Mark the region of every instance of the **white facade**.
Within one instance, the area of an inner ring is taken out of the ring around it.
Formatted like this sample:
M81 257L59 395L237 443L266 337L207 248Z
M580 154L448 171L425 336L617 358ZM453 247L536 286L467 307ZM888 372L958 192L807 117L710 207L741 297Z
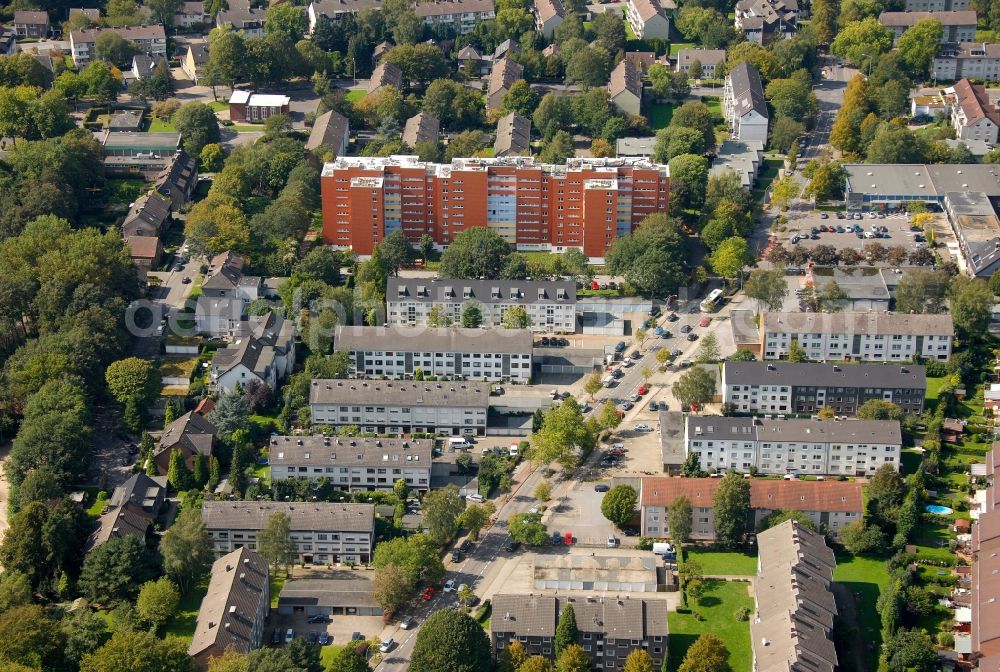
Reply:
M917 356L944 361L950 358L952 347L952 337L943 335L918 336L911 334L903 334L790 333L769 328L764 334L764 359L779 359L787 357L792 341L796 340L805 351L807 359L815 361L842 360L852 358L867 361L908 361Z
M411 377L416 369L420 368L425 376L461 377L473 380L499 381L508 380L527 384L531 376L532 355L528 354L438 352L414 350L408 352L371 350L352 354L352 371L367 376L385 376L393 378Z
M269 468L272 482L290 478L314 480L325 478L332 486L345 490L391 490L397 480L404 479L411 490L428 491L430 482L432 461L433 441L425 439L410 441L399 439L356 439L316 436L272 436L269 443Z
M636 36L640 39L669 39L670 24L668 19L655 0L628 0L625 10L625 17Z

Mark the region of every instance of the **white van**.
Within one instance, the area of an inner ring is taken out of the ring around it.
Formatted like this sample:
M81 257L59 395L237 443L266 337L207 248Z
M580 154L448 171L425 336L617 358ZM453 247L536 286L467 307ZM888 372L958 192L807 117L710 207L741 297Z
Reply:
M519 455L519 443L512 443L509 447L509 455L515 457Z
M454 451L459 449L463 450L467 448L471 445L467 437L453 437L448 439L448 446L450 451Z
M614 386L616 382L614 376L609 374L610 375L605 376L602 382L604 388L610 388Z

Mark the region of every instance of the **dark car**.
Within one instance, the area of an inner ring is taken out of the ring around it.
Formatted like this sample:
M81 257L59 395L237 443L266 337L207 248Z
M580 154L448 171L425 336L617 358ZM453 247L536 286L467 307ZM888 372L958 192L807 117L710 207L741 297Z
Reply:
M688 334L687 339L689 341L695 341L698 339L698 335L693 332Z
M540 343L541 347L548 347L550 344L549 338L547 337L542 337Z
M634 360L639 359L641 358L641 354L639 350L635 348L630 355L630 358Z
M326 631L321 631L319 634L318 644L322 646L328 645L331 642L329 633Z
M677 314L672 312L667 316L667 320L672 322L673 321L677 321L679 318Z
M506 552L514 552L518 550L521 546L520 542L510 539L503 545L502 550Z
M451 561L454 563L458 563L462 561L462 553L459 551L454 551L451 555Z
M307 623L312 624L326 623L330 620L326 615L320 614L316 614L318 615L311 616L307 619Z
M817 234L819 231L820 230L816 227L812 227L811 230L811 234Z
M616 379L620 379L624 376L624 372L620 369L617 369L613 371L611 375Z
M679 349L675 349L671 351L671 356L673 357L677 357L681 355L682 351Z
M626 345L624 341L620 341L616 344L615 349L616 354L617 353L621 353L625 351Z
M551 535L551 543L557 545L563 545L563 539L561 533L557 532L553 532Z
M569 345L569 340L565 338L559 338L558 341L558 345L561 347L565 347Z
M633 403L629 401L623 401L620 405L620 407L624 410L629 410L633 407Z
M282 633L280 628L275 628L273 632L271 642L272 646L277 646L281 644L282 638Z
M836 218L839 219L844 219L844 213L841 211L837 211L835 214Z
M595 492L607 492L610 490L610 486L608 484L600 483L594 486Z
M692 331L692 326L690 325L685 325L681 327L680 332L683 333L688 333Z
M459 546L459 550L466 553L470 551L472 547L472 543L469 539L465 539Z
M659 405L657 401L654 400L649 402L648 406L648 410L655 412L659 410Z

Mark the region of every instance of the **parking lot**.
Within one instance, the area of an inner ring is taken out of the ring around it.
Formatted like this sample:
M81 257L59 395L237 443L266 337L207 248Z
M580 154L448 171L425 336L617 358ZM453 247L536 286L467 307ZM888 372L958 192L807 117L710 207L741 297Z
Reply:
M871 217L872 213L863 215L856 213L852 219L838 218L834 215L828 215L828 219L823 219L821 214L816 213L815 217L810 217L799 222L799 226L788 230L789 245L797 244L810 250L818 245L830 245L839 250L851 249L861 251L868 242L877 241L885 247L902 246L909 252L915 249L923 237L921 232L911 231L908 217L903 214L895 214Z

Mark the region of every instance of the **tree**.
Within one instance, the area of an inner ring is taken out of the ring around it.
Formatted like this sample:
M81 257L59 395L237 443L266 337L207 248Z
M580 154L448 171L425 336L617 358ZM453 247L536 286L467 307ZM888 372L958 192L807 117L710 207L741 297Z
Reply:
M897 44L897 54L907 71L912 77L922 79L927 76L931 62L937 51L937 46L941 41L943 30L942 24L938 20L928 18L919 20L904 31Z
M280 32L286 34L290 40L294 42L302 39L308 27L306 15L302 10L291 4L283 5L271 5L266 11L264 28L266 33L270 34Z
M249 404L244 394L233 391L219 397L212 412L208 414L207 419L215 425L221 437L226 438L232 436L236 431L248 428Z
M105 376L109 393L120 403L124 403L129 399L134 399L145 405L159 392L160 378L158 370L150 361L135 357L131 357L111 363L108 367Z
M570 398L562 403L547 410L544 415L544 421L540 430L532 434L530 438L532 449L530 457L536 464L548 464L555 461L565 468L573 468L578 462L577 447L584 451L593 446L594 438L593 434L584 421L580 406L574 399Z
M682 260L686 257L684 240L678 222L661 213L646 217L632 233L616 238L606 256L608 270L614 275L623 275L628 283L642 293L664 296L674 292L688 277Z
M386 614L393 614L408 603L412 597L415 584L403 568L396 565L388 564L377 569L372 581L372 595L382 608Z
M898 421L902 419L904 414L901 408L897 405L891 402L879 399L870 399L863 404L858 410L857 417L861 419L878 420L894 420Z
M514 540L527 546L539 546L543 545L547 542L548 537L545 525L541 521L541 515L536 513L519 513L511 517L508 528L510 535Z
M507 91L502 98L501 103L501 111L505 114L512 112L524 117L529 117L536 108L538 104L538 98L531 88L527 81L519 79Z
M670 125L657 132L652 157L657 163L667 163L674 157L686 154L701 155L706 151L704 135L697 129Z
M866 493L869 501L875 504L875 510L883 520L891 520L895 518L895 512L902 503L905 495L904 485L901 477L890 464L883 464L876 471L869 482Z
M184 595L208 572L214 556L213 547L198 509L186 507L179 513L174 522L161 539L159 549L163 557L164 570Z
M464 328L480 328L482 325L482 313L477 302L471 300L464 302L461 313L461 326Z
M620 528L628 524L633 517L638 499L635 489L628 485L621 484L614 487L604 495L601 504L601 511L605 518Z
M418 633L410 660L409 671L414 672L478 672L491 669L493 665L489 640L481 625L466 614L453 609L445 609L434 612L425 620Z
M138 52L136 45L113 32L102 32L97 37L95 43L95 52L98 58L113 66L124 68L130 65L132 57Z
M735 471L730 471L724 476L719 485L713 507L716 524L716 535L718 542L727 547L733 547L742 542L747 529L748 515L750 508L750 483Z
M671 177L671 207L676 203L677 208L699 208L704 202L705 194L708 178L708 163L705 157L688 154L672 157L668 163Z
M441 276L451 278L498 278L511 252L510 246L496 231L483 227L471 227L456 235L441 256Z
M801 192L801 187L793 174L787 174L786 176L774 182L771 187L771 191L770 200L771 204L777 206L782 212L787 211L793 199L798 198Z
M594 396L604 388L600 374L595 372L590 375L587 379L584 386L584 390L593 402Z
M505 329L525 329L531 326L531 320L526 310L523 306L516 305L508 307L503 313L502 318L502 324Z
M627 38L623 23L615 12L610 12L608 16L604 16L605 13L599 14L593 21L592 28L595 32L597 36L597 42L609 53L614 54L623 49Z
M803 347L799 343L797 339L792 339L789 348L788 357L788 361L794 363L800 363L807 360L807 355Z
M535 655L527 658L518 669L518 672L555 672L555 668L549 659L541 655Z
M276 573L280 565L285 566L287 572L288 567L293 563L297 555L296 543L291 539L290 519L287 514L279 512L273 514L269 517L267 527L257 535L258 551L262 557L272 564Z
M769 311L776 311L780 309L788 292L788 287L784 277L784 271L780 269L755 269L750 274L744 286L745 294L756 301L758 314L763 309Z
M32 588L31 583L27 575L17 570L8 570L0 574L0 614L18 606L29 604L32 600Z
M541 503L547 502L551 498L552 490L552 486L550 482L546 480L541 480L535 489L533 495L536 500Z
M882 123L878 127L866 150L866 161L870 163L913 163L922 161L924 157L923 149L914 133L904 126L894 123Z
M581 645L574 643L567 647L557 656L556 663L556 668L557 672L588 672L591 668L590 658Z
M462 512L458 519L458 525L469 529L471 540L478 540L480 531L485 527L495 513L495 505L491 502L486 502L482 504L471 504Z
M702 338L697 357L697 362L701 364L705 364L717 362L720 356L717 337L711 331Z
M136 537L130 536L117 537L97 546L87 553L79 579L79 589L92 602L105 605L113 604L118 601L134 599L141 585L155 576L158 568L155 556L148 551L143 541Z
M890 51L893 45L893 30L884 26L874 17L869 17L859 21L854 21L844 26L830 45L833 54L844 58L862 70L866 69L877 60L879 56Z
M959 275L952 279L949 291L951 313L956 331L962 338L975 339L980 338L987 332L991 318L993 296L986 283L979 280Z
M703 634L688 648L678 672L733 672L729 662L730 653L720 638L713 634Z
M370 668L367 662L365 655L356 647L347 646L338 650L331 656L330 661L327 667L327 672L370 672Z
M886 539L881 529L874 525L866 525L862 519L841 527L840 538L841 542L848 551L854 555L865 554L880 551L885 548Z
M462 514L465 507L464 501L461 497L456 486L451 485L441 489L435 490L425 495L423 499L424 522L427 527L428 536L438 545L446 543L454 534L457 528L459 518Z
M684 545L689 541L693 525L693 510L690 501L687 497L682 495L669 504L666 516L670 539L679 547Z
M373 566L377 569L390 565L398 566L405 571L413 584L421 580L436 581L444 576L445 570L435 544L427 534L418 534L403 538L398 537L377 544L373 560Z
M988 286L991 292L995 296L1000 296L1000 270L993 273L990 277L988 282Z
M0 615L0 658L4 670L8 670L19 664L28 672L34 669L60 669L61 656L60 654L63 638L57 624L37 605L22 605L14 608Z
M177 491L182 492L190 489L194 487L194 483L193 474L186 464L184 455L180 448L176 446L170 452L168 464L168 472L167 476L169 485Z
M812 519L805 513L801 511L792 509L782 509L771 514L762 524L762 530L769 529L789 520L794 520L800 525L815 532L817 531L816 526Z
M497 666L498 672L519 672L527 658L525 648L522 643L516 640L505 646L501 652Z
M563 610L559 616L554 639L554 651L557 658L566 650L571 646L575 645L579 637L579 632L572 603L567 603Z
M675 109L669 126L690 128L699 131L703 137L703 144L706 149L715 149L715 136L714 123L711 112L705 104L700 102L690 101Z
M93 652L83 656L80 666L80 672L194 672L197 668L194 661L187 653L188 643L180 637L171 636L161 639L152 633L123 630L114 634L108 642Z
M772 126L770 139L771 147L783 152L788 152L794 143L804 135L806 129L803 123L787 116L783 116L777 118Z
M821 202L836 200L843 197L844 182L846 177L846 171L839 162L831 161L820 161L812 160L803 172L810 180L803 193L807 197L813 197L816 201Z
M701 406L711 401L716 392L716 379L701 366L691 368L684 372L673 385L672 390L673 395L685 406L690 406L694 405Z
M157 580L145 583L140 590L136 604L136 609L140 617L145 621L155 630L161 627L175 614L180 602L181 595L177 588L169 578L163 577Z
M711 255L710 261L713 271L728 280L738 276L746 266L754 264L746 239L738 237L733 237L723 242Z
M884 651L888 656L888 672L932 672L938 668L938 656L933 642L927 632L923 630L913 630L899 629L885 645Z
M193 101L184 104L173 115L171 122L182 137L183 149L191 156L199 156L206 144L220 143L221 138L218 121L212 108L201 102Z
M538 159L545 163L562 164L575 155L575 150L572 136L566 131L559 130L546 144Z

